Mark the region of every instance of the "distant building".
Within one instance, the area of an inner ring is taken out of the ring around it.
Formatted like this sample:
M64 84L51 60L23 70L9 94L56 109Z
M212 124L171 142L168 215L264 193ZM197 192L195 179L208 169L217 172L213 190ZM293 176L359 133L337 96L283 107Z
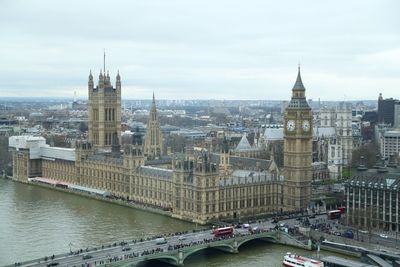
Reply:
M4 118L0 118L0 125L12 125L17 124L17 120L15 119Z
M392 155L398 156L400 151L400 130L387 130L386 132L385 130L381 136L380 142L381 154L383 157L388 158Z
M87 110L87 104L83 102L74 101L73 103L72 101L71 108L73 110Z
M339 178L340 176L343 165L343 151L342 146L338 139L335 127L314 127L313 132L313 161L317 163L325 162L324 163L329 172L329 177L335 179Z
M328 170L327 165L325 162L313 162L312 165L312 180L313 182L317 182L325 180L330 178L329 168Z
M347 207L346 212L346 219L347 223L355 227L370 231L375 229L400 232L400 169L394 164L389 164L393 167L387 167L383 161L380 166L377 166L373 169L367 170L364 165L361 165L356 173L345 184L345 191Z
M320 110L320 123L321 127L334 127L336 132L336 136L338 144L341 145L342 152L340 152L342 160L341 164L344 166L350 166L353 147L353 141L352 118L352 113L351 104L346 103L342 102L334 109L329 109L325 108Z
M399 103L395 105L394 110L394 123L393 127L397 129L400 129L400 103Z
M378 122L381 123L388 124L392 126L394 125L395 119L395 106L400 104L399 100L391 98L385 99L384 100L381 93L379 94L378 103Z

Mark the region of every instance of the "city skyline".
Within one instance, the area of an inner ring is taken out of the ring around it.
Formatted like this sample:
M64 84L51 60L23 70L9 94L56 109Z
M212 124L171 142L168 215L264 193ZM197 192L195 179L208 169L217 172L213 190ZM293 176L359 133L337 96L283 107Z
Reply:
M397 97L396 90L400 83L397 74L400 70L399 19L396 13L400 4L394 1L364 1L325 3L310 1L299 3L288 1L281 3L258 1L232 3L227 1L194 3L189 3L182 1L129 3L122 1L113 4L105 2L61 2L55 7L49 1L25 2L3 1L0 5L6 12L0 20L2 34L0 38L0 68L3 78L0 82L1 97L36 96L61 97L71 97L76 90L80 99L87 96L87 77L91 69L96 83L99 72L103 67L103 52L106 48L106 66L114 83L118 69L122 75L123 99L150 99L153 91L159 99L183 99L270 100L288 99L297 73L297 63L302 64L302 75L308 98L324 101L343 100L376 99L381 91L384 97Z

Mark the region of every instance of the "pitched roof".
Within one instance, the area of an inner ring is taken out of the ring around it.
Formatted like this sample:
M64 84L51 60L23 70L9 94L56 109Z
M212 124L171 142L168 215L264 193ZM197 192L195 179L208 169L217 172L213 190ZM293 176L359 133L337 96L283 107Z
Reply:
M310 108L304 95L304 93L299 95L298 95L294 93L293 94L292 98L288 106L288 109L307 109L309 110ZM302 82L300 71L300 67L299 66L297 78L292 90L293 92L296 91L305 91L305 88Z
M238 151L242 151L251 150L252 148L245 134L244 134L241 140L237 146L235 150Z
M314 127L313 130L313 136L316 137L331 137L336 135L336 128L334 127Z
M156 176L160 178L167 179L171 179L173 175L173 170L169 169L162 168L150 166L140 166L138 170L141 175L148 176Z
M302 82L300 71L300 67L299 66L297 78L292 90L305 90L305 88Z
M282 128L266 128L264 134L264 139L267 140L273 141L274 140L283 140L284 136L284 129Z
M365 171L357 171L346 183L346 185L351 186L376 187L374 188L388 188L396 190L400 190L400 169L396 168L386 167L388 168L373 169L369 169Z
M254 170L256 169L267 170L270 168L272 161L270 160L253 158L243 157L234 156L230 155L230 164L236 168L239 168L249 170L249 169ZM219 164L220 162L220 154L212 153L211 154L211 162Z

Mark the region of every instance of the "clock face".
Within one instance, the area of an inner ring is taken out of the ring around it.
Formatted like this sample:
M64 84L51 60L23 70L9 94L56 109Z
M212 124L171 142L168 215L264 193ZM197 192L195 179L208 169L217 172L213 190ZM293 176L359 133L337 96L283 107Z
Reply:
M294 131L295 129L295 121L293 120L288 120L287 123L286 127L288 131Z
M304 120L302 124L302 127L305 132L308 132L310 129L310 122L308 120Z

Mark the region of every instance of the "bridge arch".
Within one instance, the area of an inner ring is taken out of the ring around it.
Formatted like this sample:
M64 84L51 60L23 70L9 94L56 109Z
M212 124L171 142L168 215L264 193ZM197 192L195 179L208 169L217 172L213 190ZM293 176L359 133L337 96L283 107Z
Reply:
M255 236L252 238L250 238L242 240L241 241L237 243L237 248L238 250L240 246L248 242L255 240L261 240L273 243L276 243L277 241L277 239L275 237L271 236L264 237L262 236Z
M211 249L216 249L221 250L226 252L230 252L234 251L234 247L229 244L209 244L209 245L202 247L197 248L188 252L184 253L182 260L182 262L187 258L192 255L202 250Z
M172 265L179 266L179 261L175 256L169 255L160 255L154 254L156 255L149 255L148 257L132 258L132 260L138 260L134 262L127 260L129 261L122 265L119 265L119 267L130 267L135 266L139 263L148 261L155 260L163 262L166 262Z

